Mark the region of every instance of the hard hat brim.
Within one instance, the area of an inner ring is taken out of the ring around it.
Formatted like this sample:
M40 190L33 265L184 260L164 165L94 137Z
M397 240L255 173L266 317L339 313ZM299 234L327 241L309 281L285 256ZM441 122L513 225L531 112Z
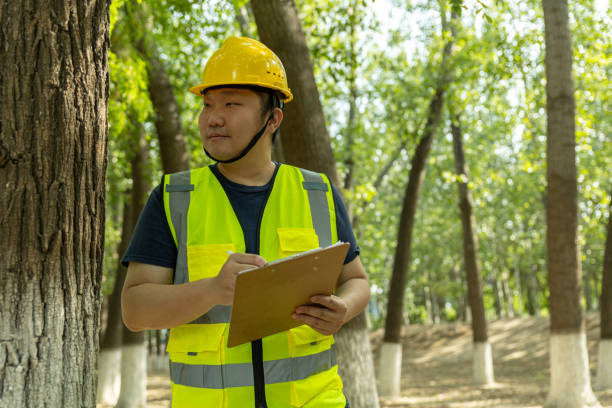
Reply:
M284 97L282 102L286 103L290 102L294 98L290 90L279 87L276 87L267 83L253 82L236 82L234 83L222 83L216 84L212 83L206 84L203 83L193 87L189 88L189 91L194 94L199 96L203 96L203 92L207 89L214 87L216 88L226 86L230 88L234 85L247 85L257 86L263 88L274 90L278 92Z

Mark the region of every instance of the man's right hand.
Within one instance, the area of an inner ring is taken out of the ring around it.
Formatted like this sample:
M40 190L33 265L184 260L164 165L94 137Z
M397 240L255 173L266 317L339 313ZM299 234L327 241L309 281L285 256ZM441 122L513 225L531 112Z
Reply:
M237 253L232 253L230 255L217 276L213 278L217 291L216 295L219 299L217 303L221 305L231 305L233 302L236 278L239 272L245 270L264 266L266 263L265 259L260 256L255 254Z

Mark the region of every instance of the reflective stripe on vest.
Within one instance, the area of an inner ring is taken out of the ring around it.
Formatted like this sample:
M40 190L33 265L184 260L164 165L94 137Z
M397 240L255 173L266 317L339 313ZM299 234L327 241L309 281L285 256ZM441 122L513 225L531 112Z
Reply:
M329 187L323 180L323 175L304 169L300 169L304 178L303 187L307 190L311 212L313 227L319 238L319 247L326 247L332 244L331 239L330 213L326 193Z
M186 215L189 207L191 192L194 188L194 184L190 184L190 170L170 175L170 183L166 186L166 190L169 194L169 204L171 217L177 239L177 257L175 269L174 284L185 283L189 281L188 277L187 254L186 250L187 234L187 219ZM175 230L178 225L179 231Z
M250 363L238 364L212 365L194 365L170 362L170 377L173 383L192 387L218 389L236 387L253 386L253 369ZM302 380L308 377L325 371L336 365L335 344L329 349L316 354L277 360L264 361L264 376L266 384L273 384L277 383Z

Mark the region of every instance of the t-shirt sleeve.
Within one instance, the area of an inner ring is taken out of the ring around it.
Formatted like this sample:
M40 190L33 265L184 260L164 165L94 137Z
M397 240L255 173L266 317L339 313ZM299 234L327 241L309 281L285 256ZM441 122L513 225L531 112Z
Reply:
M336 187L332 184L332 189L334 202L338 239L343 242L347 242L351 244L344 262L345 265L355 259L360 254L360 249L357 244L348 213L343 201Z
M162 202L162 190L159 184L151 193L140 215L132 236L128 247L121 261L126 268L131 261L164 267L174 268L176 263L177 251L170 229L166 220L166 216Z

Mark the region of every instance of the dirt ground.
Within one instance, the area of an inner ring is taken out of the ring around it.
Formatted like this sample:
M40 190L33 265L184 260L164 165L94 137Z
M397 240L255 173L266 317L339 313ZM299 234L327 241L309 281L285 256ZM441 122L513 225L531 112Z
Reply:
M506 319L488 323L488 332L493 351L495 384L483 387L471 385L471 337L470 326L463 324L444 324L432 326L415 325L405 328L403 343L402 397L394 401L381 400L381 407L442 408L476 407L507 408L521 408L540 407L544 403L549 385L548 336L549 322L547 317ZM168 375L160 373L148 377L147 395L148 407L167 408L170 394ZM592 380L595 376L597 364L597 341L599 334L599 318L597 314L588 314L587 320L589 355ZM595 392L603 407L612 407L612 390ZM382 340L382 332L378 331L371 335L375 360Z

